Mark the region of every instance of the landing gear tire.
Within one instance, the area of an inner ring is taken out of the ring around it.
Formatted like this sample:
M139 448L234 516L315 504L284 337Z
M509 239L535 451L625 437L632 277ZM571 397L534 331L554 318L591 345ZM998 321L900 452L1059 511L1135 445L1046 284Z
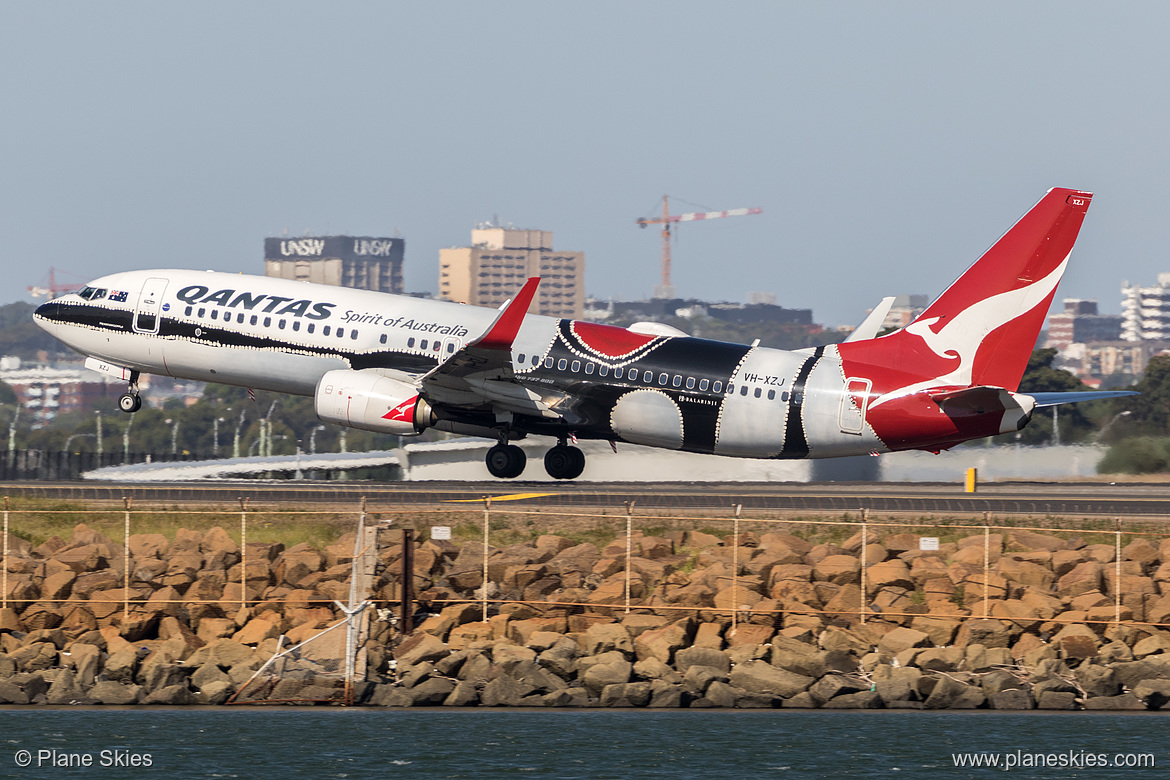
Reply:
M544 457L544 465L547 473L555 479L574 479L582 474L586 461L584 453L578 448L565 445L558 445L548 450Z
M486 456L486 464L490 473L497 478L511 479L520 476L526 465L526 455L522 448L515 445L505 445L501 444L491 447Z
M136 394L126 393L119 397L118 404L121 411L127 413L133 413L138 411L141 407L142 402L140 396Z

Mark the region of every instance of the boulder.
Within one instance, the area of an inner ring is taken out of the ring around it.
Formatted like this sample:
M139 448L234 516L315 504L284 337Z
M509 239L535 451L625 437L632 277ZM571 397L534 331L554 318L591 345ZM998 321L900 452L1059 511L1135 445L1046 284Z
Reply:
M1030 710L1036 706L1029 692L1016 688L1002 690L993 694L987 699L991 709L1004 710Z
M633 642L636 657L640 660L651 658L655 658L666 664L672 663L676 652L686 644L686 632L683 627L676 624L660 627L641 632Z
M449 647L439 639L429 634L421 633L415 633L396 647L393 652L394 657L400 664L413 665L422 661L437 661L447 654Z
M110 705L128 705L137 703L142 695L142 688L134 684L126 684L110 680L105 680L96 683L88 692L88 696L94 703Z
M890 655L895 655L904 650L917 647L925 647L932 644L929 633L911 628L899 627L886 633L878 643L878 651Z
M610 623L608 624L598 624L590 626L585 633L584 651L586 655L596 655L604 652L615 651L621 652L628 658L634 658L634 644L629 632L620 624Z
M764 661L754 660L737 665L729 674L730 684L751 693L769 694L787 699L807 690L815 681L813 678L781 670Z
M1083 704L1085 710L1106 711L1144 710L1148 707L1134 693L1127 693L1109 697L1099 697L1086 699Z
M591 665L580 677L580 682L593 694L599 696L602 690L608 685L620 684L629 682L633 667L629 661L614 658L605 662Z
M924 709L971 709L979 707L985 702L986 698L980 689L966 684L948 676L942 676L938 680L931 692L924 702Z
M679 672L684 674L690 665L700 665L713 667L726 672L730 670L730 658L723 652L707 648L691 647L680 650L675 654L674 665Z
M443 704L456 687L456 682L443 678L430 678L414 686L410 691L413 706L437 706Z

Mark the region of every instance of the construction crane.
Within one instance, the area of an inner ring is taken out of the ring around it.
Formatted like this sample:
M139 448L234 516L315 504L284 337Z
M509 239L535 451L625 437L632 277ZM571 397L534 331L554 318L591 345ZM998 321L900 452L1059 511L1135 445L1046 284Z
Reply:
M654 224L662 224L661 269L661 284L655 289L654 298L674 298L674 290L671 279L671 223L693 221L728 217L761 214L762 208L744 208L722 211L703 212L672 215L669 212L668 196L664 195L662 215L660 218L640 218L635 221L642 228Z
M27 288L29 296L35 299L45 297L52 299L64 294L76 291L82 286L78 283L58 283L56 277L57 269L50 267L47 277L41 285L34 285Z

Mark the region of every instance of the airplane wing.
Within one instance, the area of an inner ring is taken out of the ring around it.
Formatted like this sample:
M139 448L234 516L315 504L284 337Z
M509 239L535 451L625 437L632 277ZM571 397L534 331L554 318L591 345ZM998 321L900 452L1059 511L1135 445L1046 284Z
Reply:
M555 419L561 416L549 406L561 398L561 394L543 395L527 388L517 381L512 369L512 346L540 282L540 277L531 277L513 299L504 308L482 335L467 344L421 378L421 389L430 402L460 407L477 408L486 405L513 412Z

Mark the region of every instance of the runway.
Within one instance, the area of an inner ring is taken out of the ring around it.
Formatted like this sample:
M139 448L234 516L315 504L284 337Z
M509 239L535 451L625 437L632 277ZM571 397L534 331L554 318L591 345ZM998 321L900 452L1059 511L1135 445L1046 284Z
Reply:
M709 510L713 509L774 510L828 513L854 512L866 509L872 512L970 514L983 513L1056 516L1170 517L1170 485L1142 483L992 483L981 486L978 493L966 494L961 484L919 483L612 483L531 481L431 482L295 482L219 481L212 483L179 483L157 484L67 482L0 483L0 496L120 503L125 496L137 503L162 504L202 503L233 504L246 497L250 505L351 504L363 499L380 509L447 503L478 504L487 496L495 503L508 501L545 507L588 507L621 510L631 502L638 510L669 509Z

